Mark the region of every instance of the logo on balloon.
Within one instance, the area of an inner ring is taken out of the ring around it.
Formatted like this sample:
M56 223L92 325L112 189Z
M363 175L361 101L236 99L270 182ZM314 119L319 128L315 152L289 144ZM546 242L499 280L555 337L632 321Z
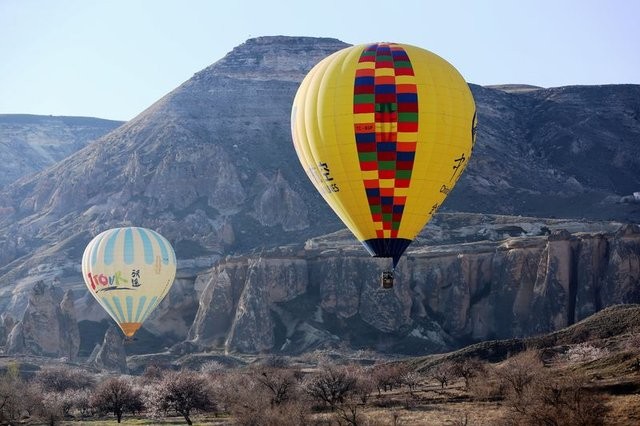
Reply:
M125 278L124 277L122 271L118 271L111 275L107 275L102 273L98 274L87 273L87 280L90 284L92 289L96 292L115 290L132 290L142 285L140 277L140 269L133 269L131 272L131 281Z
M313 178L317 184L318 188L322 188L322 192L326 194L333 193L341 191L336 183L331 182L335 180L331 175L329 165L325 162L318 162L318 165L309 168L309 173Z

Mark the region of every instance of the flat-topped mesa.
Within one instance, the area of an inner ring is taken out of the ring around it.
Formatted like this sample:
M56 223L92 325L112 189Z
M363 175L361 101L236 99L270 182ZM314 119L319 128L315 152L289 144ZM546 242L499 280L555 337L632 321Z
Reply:
M323 38L276 36L267 36L250 39L236 47L223 58L195 75L196 80L208 77L212 75L255 80L268 80L301 81L310 68L325 57L336 51L349 46L348 44L332 38Z

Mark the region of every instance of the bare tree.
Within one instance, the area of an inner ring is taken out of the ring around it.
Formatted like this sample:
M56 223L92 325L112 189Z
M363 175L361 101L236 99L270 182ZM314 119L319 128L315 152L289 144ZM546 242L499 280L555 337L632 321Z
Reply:
M39 417L44 420L45 420L48 425L53 426L59 421L63 419L65 415L65 409L68 409L68 401L65 401L64 393L56 392L47 392L42 395L41 403L38 406L37 412Z
M502 367L496 369L497 376L505 384L509 391L515 393L517 397L521 398L527 388L542 371L543 365L539 351L527 350L507 359Z
M125 412L133 412L140 411L142 404L142 399L141 392L132 385L128 380L118 377L110 378L100 383L91 394L91 404L99 411L105 413L113 413L116 417L119 424L122 417Z
M77 410L77 411L81 417L87 417L93 414L90 398L90 394L84 390L80 389L74 389L65 391L65 400L69 401L71 405L71 409Z
M264 388L252 379L249 374L240 370L235 370L224 374L220 382L216 383L214 391L220 401L227 411L229 411L237 422L242 425L251 425L258 424L263 415L270 407L269 399Z
M160 411L164 412L172 410L184 417L188 425L192 425L191 415L193 411L200 410L212 410L216 408L207 382L201 374L190 371L181 371L167 374L157 386L154 396L150 402Z
M412 394L424 377L417 371L407 371L402 375L401 380L402 384L406 385L409 389Z
M455 376L463 378L465 382L465 389L469 390L470 380L478 375L485 373L485 364L479 360L474 358L475 359L465 359L454 362L453 367L453 372Z
M373 367L372 374L376 382L379 396L382 391L393 390L393 387L401 384L401 378L405 371L400 365L387 363L377 364Z
M351 369L351 374L355 377L356 381L354 389L354 394L358 396L362 404L366 404L371 394L376 390L377 384L376 379L373 377L371 368L364 368L360 366L353 366Z
M270 393L270 402L272 406L282 404L290 399L295 391L297 382L294 370L286 368L268 367L258 367L252 371L251 376L254 380L265 388Z
M446 361L439 364L430 370L430 376L439 382L441 386L441 389L444 389L455 376L454 371L454 366L450 361Z
M334 410L337 404L344 402L346 396L355 389L356 378L345 367L331 366L325 366L323 370L315 374L308 379L305 385L305 390L311 397L328 405Z
M362 407L354 394L346 395L344 402L336 406L335 415L337 420L340 425L344 424L352 426L363 425L362 411Z

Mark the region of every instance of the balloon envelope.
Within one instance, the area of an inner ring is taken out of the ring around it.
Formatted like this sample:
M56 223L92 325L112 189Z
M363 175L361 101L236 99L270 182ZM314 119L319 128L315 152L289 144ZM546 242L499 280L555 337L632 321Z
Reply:
M95 237L87 246L83 254L82 265L83 278L89 291L105 310L118 324L127 337L132 337L148 316L157 306L166 295L173 283L176 271L176 260L174 251L168 241L155 231L137 227L108 229Z
M291 118L292 135L296 152L308 176L330 206L371 254L378 257L392 257L395 267L400 256L444 201L468 163L475 137L475 104L467 83L452 65L429 51L405 44L377 43L350 47L335 53L318 63L302 81L293 104Z

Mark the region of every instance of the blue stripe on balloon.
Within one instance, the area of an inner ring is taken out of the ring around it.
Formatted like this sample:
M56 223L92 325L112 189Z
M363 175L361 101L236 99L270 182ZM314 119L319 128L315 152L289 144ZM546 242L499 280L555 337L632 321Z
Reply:
M132 322L133 316L133 297L131 296L126 296L125 300L126 304L127 314L127 322Z
M135 251L133 237L132 228L126 228L124 235L124 245L123 250L124 260L127 265L131 265L134 261L135 255Z
M95 237L97 238L94 242L91 247L91 264L92 266L96 266L97 262L98 249L102 240L103 240L107 233L105 232Z
M140 322L140 317L141 313L146 301L146 296L141 296L138 301L138 306L134 322Z
M142 241L145 263L149 265L153 264L154 258L154 254L152 245L148 235L148 231L142 228L137 228L137 229Z
M108 298L102 298L101 300L106 308L111 317L115 319L116 321L121 322L121 321L118 317L115 311L107 299Z
M125 319L124 313L120 301L119 297L113 296L112 299L113 302L116 307L117 311L119 314L120 322L126 322Z
M113 263L115 255L114 251L115 245L116 240L119 233L119 229L117 229L110 234L107 240L105 248L104 257L104 264L109 265Z
M155 304L157 300L157 296L153 296L155 297L152 297L144 313L140 319L140 322L144 321L150 313L155 307Z
M160 236L160 235L153 231L150 231L151 235L153 235L157 242L160 248L161 252L161 256L163 264L168 264L170 260L169 257L168 251L166 246L164 238Z

